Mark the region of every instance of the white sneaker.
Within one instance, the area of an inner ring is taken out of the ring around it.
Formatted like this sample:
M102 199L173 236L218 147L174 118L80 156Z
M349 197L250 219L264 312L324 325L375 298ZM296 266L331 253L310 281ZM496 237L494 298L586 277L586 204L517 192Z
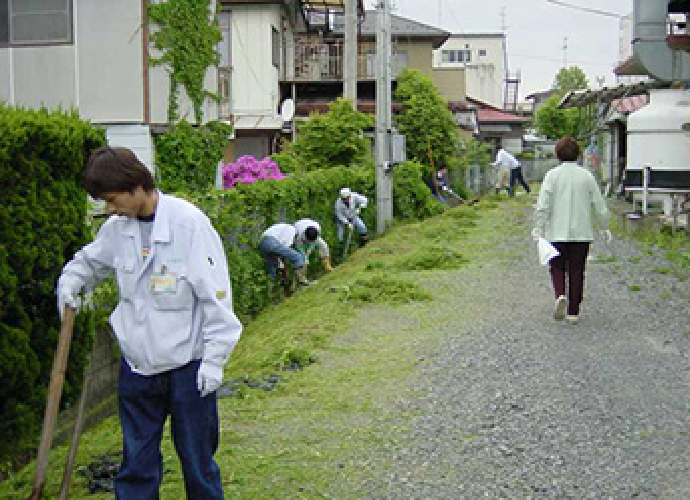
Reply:
M567 316L565 318L567 322L573 325L577 324L579 319L578 315L565 315Z
M556 299L553 316L556 321L561 321L565 318L565 314L567 305L567 299L565 295L561 295Z

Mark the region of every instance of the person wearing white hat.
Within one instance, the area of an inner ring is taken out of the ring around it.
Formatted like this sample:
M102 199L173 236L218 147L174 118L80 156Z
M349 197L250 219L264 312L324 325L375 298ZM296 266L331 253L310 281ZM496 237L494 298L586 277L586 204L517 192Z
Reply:
M361 209L366 208L368 201L367 197L352 191L347 187L343 187L340 191L340 195L335 203L335 214L337 225L337 233L338 241L342 243L344 234L344 230L346 227L350 230L355 229L359 236L360 242L363 246L368 241L367 230L366 226L359 216Z

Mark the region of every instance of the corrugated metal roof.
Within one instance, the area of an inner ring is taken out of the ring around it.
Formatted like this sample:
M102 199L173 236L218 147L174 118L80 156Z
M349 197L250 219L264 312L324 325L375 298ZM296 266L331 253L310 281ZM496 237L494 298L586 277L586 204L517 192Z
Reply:
M656 88L668 88L669 82L654 81L650 81L627 85L621 85L614 87L606 87L596 90L591 89L572 91L565 95L557 107L562 108L582 107L598 103L609 103L616 99L638 95L642 94L646 94L648 90Z

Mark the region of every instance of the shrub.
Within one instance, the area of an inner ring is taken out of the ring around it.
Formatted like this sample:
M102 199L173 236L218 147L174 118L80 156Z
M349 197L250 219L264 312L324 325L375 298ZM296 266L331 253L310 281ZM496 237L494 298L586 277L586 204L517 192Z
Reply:
M232 130L231 126L220 122L211 122L199 127L194 126L183 120L164 133L155 137L157 174L159 178L158 185L164 191L171 192L197 190L205 190L215 185L216 171L218 163L222 160L228 137Z
M73 113L24 110L0 105L0 296L0 378L3 382L0 388L0 456L21 451L20 443L26 438L36 438L41 418L59 330L59 321L54 290L57 278L66 260L91 238L85 223L86 209L86 194L81 187L81 173L90 151L105 144L105 134L80 119ZM68 404L78 393L92 335L93 321L92 314L79 315L75 331L65 381L63 403Z
M324 114L315 113L306 121L299 125L296 141L288 145L284 151L271 157L280 165L282 171L289 172L308 171L341 166L368 166L373 167L374 163L369 140L364 135L364 131L373 126L373 117L355 110L349 100L339 99L329 104L329 111Z

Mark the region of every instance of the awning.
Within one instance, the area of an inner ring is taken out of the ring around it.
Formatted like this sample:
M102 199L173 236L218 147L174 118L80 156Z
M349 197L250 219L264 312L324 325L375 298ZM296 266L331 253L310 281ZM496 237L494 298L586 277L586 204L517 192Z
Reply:
M650 89L665 88L669 86L669 82L653 81L650 81L627 85L621 85L614 87L606 87L596 90L591 89L572 91L565 95L559 103L557 107L562 109L569 108L582 107L599 103L610 103L615 100L647 93Z
M281 116L257 115L235 115L232 123L234 130L281 130L283 123Z

